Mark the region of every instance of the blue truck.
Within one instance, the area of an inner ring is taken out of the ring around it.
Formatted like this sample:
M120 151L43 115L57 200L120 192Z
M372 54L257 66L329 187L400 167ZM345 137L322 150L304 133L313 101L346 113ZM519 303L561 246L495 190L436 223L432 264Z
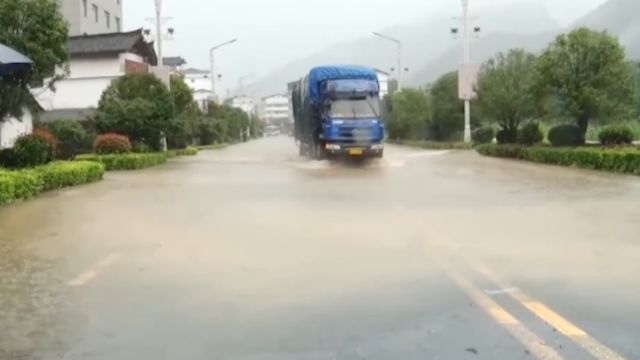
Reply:
M322 66L311 69L308 75L290 86L294 120L294 133L299 146L299 155L319 159L342 156L365 158L383 158L385 131L380 109L379 85L376 72L372 69L364 67L347 65L348 66Z

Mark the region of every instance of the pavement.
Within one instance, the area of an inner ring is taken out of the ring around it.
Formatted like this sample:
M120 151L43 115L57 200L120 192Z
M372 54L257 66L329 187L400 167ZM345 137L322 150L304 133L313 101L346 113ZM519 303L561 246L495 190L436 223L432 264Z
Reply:
M221 360L472 359L640 359L640 205L639 178L481 157L470 151L432 151L388 145L384 160L361 164L301 160L291 139L276 136L176 160L164 166L135 172L111 173L100 183L49 193L38 199L0 208L0 359L18 360L122 360L217 359Z

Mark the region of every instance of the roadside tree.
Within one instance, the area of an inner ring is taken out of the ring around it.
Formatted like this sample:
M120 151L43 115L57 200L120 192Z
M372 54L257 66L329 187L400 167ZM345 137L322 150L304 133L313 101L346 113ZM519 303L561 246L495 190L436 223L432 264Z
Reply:
M126 135L131 141L142 142L146 144L153 150L158 150L162 149L161 141L163 135L175 130L175 107L170 93L166 86L157 78L150 74L130 74L115 80L103 93L98 106L96 118L96 129L101 133L115 133Z
M391 138L396 140L401 139L423 139L431 118L431 111L428 94L425 91L417 89L405 89L394 94L392 100L392 108L387 125L387 129Z
M68 59L66 44L68 37L68 27L59 10L59 2L55 0L1 0L0 5L0 43L11 47L29 57L34 63L32 70L25 78L0 78L0 122L9 115L17 117L22 116L23 108L34 104L28 89L29 86L45 86L52 87L56 78L56 69L64 65Z
M538 87L544 90L542 94L551 94L557 97L563 112L575 119L576 123L582 134L581 143L584 143L590 121L598 119L600 123L613 119L624 119L634 115L637 101L635 81L632 68L625 60L625 51L617 39L606 32L599 32L584 28L579 28L568 34L559 35L554 42L549 45L537 62Z
M507 143L516 143L518 139L518 130L520 123L535 116L536 112L536 98L534 94L535 78L535 67L536 57L520 49L513 49L506 53L500 53L483 64L479 77L478 86L478 105L483 118L496 123L501 127L500 141Z

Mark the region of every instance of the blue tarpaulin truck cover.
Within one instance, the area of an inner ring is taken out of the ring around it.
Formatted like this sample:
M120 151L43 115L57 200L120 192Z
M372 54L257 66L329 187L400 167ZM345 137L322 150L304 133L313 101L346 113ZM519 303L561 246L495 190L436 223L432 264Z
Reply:
M312 101L316 103L322 102L321 86L324 81L335 80L339 79L342 80L352 79L356 80L366 80L377 81L377 75L374 70L366 67L349 65L345 66L322 66L313 68L308 75L309 96Z

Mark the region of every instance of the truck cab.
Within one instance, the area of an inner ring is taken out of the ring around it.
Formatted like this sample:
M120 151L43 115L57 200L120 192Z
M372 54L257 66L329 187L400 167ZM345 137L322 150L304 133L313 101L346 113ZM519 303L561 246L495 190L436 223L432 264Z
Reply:
M323 66L312 69L308 75L292 85L292 100L294 112L295 135L300 147L300 154L319 159L340 155L365 158L383 156L384 128L381 111L377 74L372 69L358 66Z

